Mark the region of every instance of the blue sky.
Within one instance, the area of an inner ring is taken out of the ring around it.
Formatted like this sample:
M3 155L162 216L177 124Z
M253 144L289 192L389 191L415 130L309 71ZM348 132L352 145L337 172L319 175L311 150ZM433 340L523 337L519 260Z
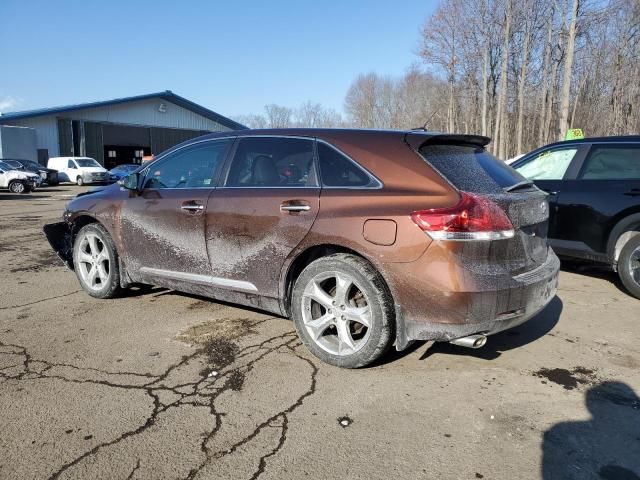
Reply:
M219 1L44 1L0 0L0 104L5 103L4 111L18 110L106 99L154 92L168 89L227 116L262 112L264 104L273 103L294 107L309 99L342 112L344 94L357 74L372 71L382 74L400 75L417 58L415 54L420 26L437 5L437 0L384 1L380 0L262 1L225 2Z

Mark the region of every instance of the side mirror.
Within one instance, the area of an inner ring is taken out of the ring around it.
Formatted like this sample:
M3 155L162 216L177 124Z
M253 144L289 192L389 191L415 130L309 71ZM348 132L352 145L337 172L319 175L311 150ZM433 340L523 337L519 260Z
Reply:
M133 173L116 182L121 186L126 189L136 191L140 191L139 185L140 177L138 173Z

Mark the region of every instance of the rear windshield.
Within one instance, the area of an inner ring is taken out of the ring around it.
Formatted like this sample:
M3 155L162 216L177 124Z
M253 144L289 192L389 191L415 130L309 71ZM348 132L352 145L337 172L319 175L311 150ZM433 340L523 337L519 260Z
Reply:
M435 168L459 190L482 193L501 193L504 189L527 180L523 176L509 166L494 157L483 148L469 145L441 145L426 145L418 149L423 158Z

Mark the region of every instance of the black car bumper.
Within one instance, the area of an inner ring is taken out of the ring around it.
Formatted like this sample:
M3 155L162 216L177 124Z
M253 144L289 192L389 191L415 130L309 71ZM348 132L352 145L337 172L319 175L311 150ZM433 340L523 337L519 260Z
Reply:
M69 269L73 270L72 236L70 226L65 222L59 222L57 223L43 225L43 231L49 243L58 256Z

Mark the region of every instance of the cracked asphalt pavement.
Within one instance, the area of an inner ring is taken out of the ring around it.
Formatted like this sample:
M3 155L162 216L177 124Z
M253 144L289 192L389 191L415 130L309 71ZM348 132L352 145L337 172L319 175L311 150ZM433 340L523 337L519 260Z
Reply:
M82 292L73 273L65 269L50 250L41 231L42 225L59 219L66 201L81 190L74 186L62 186L20 196L0 192L0 479L86 478L91 479L333 479L422 478L463 479L640 478L640 303L623 292L614 275L607 272L566 270L561 273L559 294L537 318L515 329L490 337L484 349L470 350L446 344L419 343L403 353L391 352L374 367L349 372L322 364L301 345L289 320L159 288L131 291L126 297L110 300L95 300Z

